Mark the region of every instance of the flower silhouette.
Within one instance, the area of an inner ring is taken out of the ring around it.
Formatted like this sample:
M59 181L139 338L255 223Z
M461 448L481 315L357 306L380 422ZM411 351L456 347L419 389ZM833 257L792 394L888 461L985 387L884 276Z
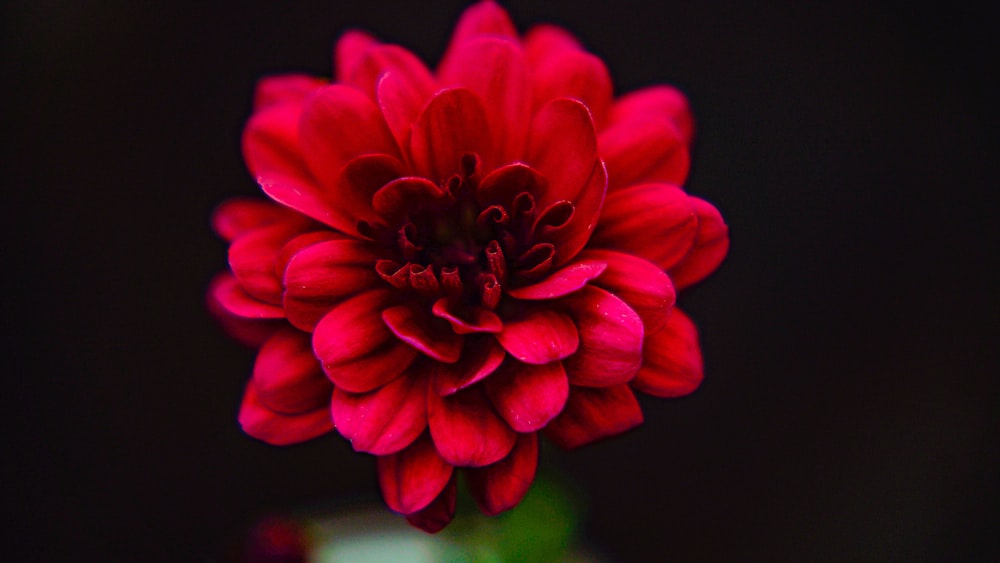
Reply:
M242 145L248 166L270 201L237 198L223 203L213 216L215 230L229 243L229 272L217 276L209 290L210 306L233 336L260 349L238 418L246 432L269 443L290 445L337 429L357 450L378 456L379 479L385 502L415 525L432 532L444 528L454 515L456 468L465 470L472 495L485 513L495 514L515 506L529 489L537 466L539 433L560 447L571 448L626 431L643 421L634 390L661 397L689 394L702 382L702 362L695 326L675 305L675 292L704 278L718 266L728 250L728 229L713 205L684 193L693 123L685 97L669 86L654 86L615 99L607 67L561 28L539 25L520 38L505 12L490 0L473 5L462 15L440 66L433 74L416 56L398 46L381 43L363 32L348 32L337 42L334 81L298 75L270 77L260 81Z

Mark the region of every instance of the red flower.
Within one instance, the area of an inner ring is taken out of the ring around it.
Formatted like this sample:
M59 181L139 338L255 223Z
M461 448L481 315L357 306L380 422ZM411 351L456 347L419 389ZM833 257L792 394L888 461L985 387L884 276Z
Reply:
M220 275L209 289L212 305L234 336L261 349L238 417L246 432L272 444L288 444L310 439L336 428L359 451L375 454L386 504L426 530L438 531L454 516L455 468L464 468L481 510L492 515L516 506L531 484L536 469L539 431L559 446L571 448L628 430L643 421L633 390L669 398L691 393L702 380L702 362L694 324L674 306L675 291L701 280L718 266L728 249L727 229L715 207L681 190L688 169L692 122L684 96L670 86L651 87L614 99L606 66L559 27L539 26L520 38L504 10L488 0L466 10L436 74L407 50L349 31L337 44L335 81L286 75L261 80L243 144L247 164L271 202L237 199L224 203L214 215L215 230L229 242L230 273Z

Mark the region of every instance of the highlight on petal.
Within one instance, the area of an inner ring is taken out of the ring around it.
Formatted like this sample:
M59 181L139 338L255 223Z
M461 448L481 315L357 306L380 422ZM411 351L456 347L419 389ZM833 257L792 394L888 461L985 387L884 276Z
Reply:
M478 506L486 515L494 516L518 505L530 488L536 473L538 458L538 442L536 433L519 434L516 445L509 455L498 463L482 468L470 469L466 471L470 491Z
M341 170L350 161L360 156L371 154L383 154L398 158L400 154L394 138L379 109L372 100L355 88L338 84L334 84L320 89L305 102L302 112L299 134L303 154L310 171L320 184L330 189L338 185Z
M378 279L374 266L377 256L367 244L358 240L345 239L323 242L310 246L300 251L288 262L284 277L285 292L283 304L291 323L302 330L311 331L323 316L336 304L373 286Z
M428 422L435 447L442 457L450 464L461 467L480 467L492 464L505 457L514 446L516 434L495 412L480 386L473 386L445 397L433 392L428 393Z
M435 317L422 308L412 304L389 307L382 312L382 319L391 331L400 339L428 356L441 362L452 363L458 361L461 353L463 341L461 337L453 332L445 321Z
M425 107L412 128L410 148L414 166L418 173L434 182L441 182L460 170L461 159L467 154L475 154L487 159L493 152L494 142L484 105L472 91L461 87L438 92Z
M575 448L601 439L619 434L637 426L643 422L642 412L637 401L628 384L621 384L615 386L597 389L582 387L572 387L566 407L563 412L546 426L544 433L547 438L559 447L567 449Z
M569 383L562 363L557 361L542 365L525 364L509 358L498 371L484 382L485 388L490 399L497 411L513 430L521 433L537 431L542 428L553 418L561 412L566 403L569 391Z
M439 532L451 522L455 515L457 488L455 474L443 490L427 507L414 513L406 515L408 523L425 531L432 534Z
M415 362L404 375L377 389L366 393L351 393L338 388L334 391L330 405L334 424L339 433L350 441L354 450L379 455L396 453L411 444L425 429L427 424L426 391L429 368L424 362Z
M698 340L697 330L690 318L678 309L674 309L665 327L660 331L647 337L644 346L642 367L631 385L638 390L659 397L680 397L691 393L700 385L704 377L702 356Z
M609 193L604 203L600 221L591 239L590 247L612 249L644 258L662 269L668 269L688 253L694 241L698 228L697 216L689 197L678 187L666 184L644 184L629 187Z
M654 264L640 257L611 250L592 249L583 251L578 257L579 259L597 261L606 264L606 269L592 284L607 290L623 301L638 314L642 321L645 334L650 334L658 331L665 325L675 303L676 293L670 277Z
M506 291L510 296L520 299L531 300L546 300L564 296L580 289L589 282L603 273L607 265L598 259L587 259L577 261L551 274L540 282L520 288L510 289Z
M452 477L453 467L439 455L429 437L426 434L401 452L379 457L377 463L379 481L383 497L387 505L396 512L409 515L424 509L445 489Z
M594 55L578 49L567 49L554 52L540 61L533 67L534 105L540 107L549 101L558 98L572 98L584 104L590 111L596 124L600 127L607 121L613 98L611 77L603 61Z
M257 356L253 372L253 382L258 402L275 413L291 415L304 413L325 407L329 404L333 388L312 352L310 335L286 326L277 331L261 348Z
M505 322L503 329L496 337L499 342L510 355L524 363L535 364L544 364L565 358L575 353L579 347L580 341L577 329L572 319L567 315L551 309L538 308Z
M411 90L425 101L435 88L435 82L430 72L419 58L407 50L397 45L373 45L363 51L354 65L346 82L359 88L373 100L377 100L377 88L380 78L387 73L391 73L407 85L407 90Z
M469 307L464 305L457 300L444 297L435 302L432 308L432 314L449 322L453 331L459 335L482 333L498 333L502 331L503 325L502 320L492 311L480 306Z
M619 298L600 288L589 286L561 300L578 328L580 344L577 352L563 362L571 384L592 387L605 387L623 383L633 379L641 364L642 354L643 324L637 313Z
M728 228L718 210L708 202L692 196L689 200L698 218L698 228L690 251L675 265L668 266L668 273L675 284L680 290L702 280L719 266L727 254L729 246Z
M376 290L359 294L336 305L317 325L313 334L313 348L327 375L337 387L352 392L360 393L370 391L391 381L402 374L418 355L416 350L396 338L382 320L381 311L389 305L391 293L387 290Z
M243 431L256 438L273 445L288 445L303 442L321 436L334 428L327 408L323 407L308 412L293 414L284 414L273 411L261 403L258 397L253 380L246 387L238 418Z
M433 391L445 397L474 384L493 374L504 360L506 353L492 336L470 337L463 347L463 351L459 361L451 364L439 362L435 364L432 380Z

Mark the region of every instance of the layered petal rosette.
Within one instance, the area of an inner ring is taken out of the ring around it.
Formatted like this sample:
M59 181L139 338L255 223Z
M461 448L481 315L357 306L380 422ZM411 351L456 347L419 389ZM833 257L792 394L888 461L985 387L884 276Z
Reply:
M298 75L262 79L242 142L247 165L269 200L233 199L221 205L213 217L215 230L229 243L229 270L211 283L209 303L232 335L260 349L238 418L246 432L271 444L305 441L335 429L359 451L378 456L379 480L386 504L426 531L438 531L453 518L457 469L464 470L472 494L483 511L493 515L517 505L534 479L541 436L568 449L629 430L643 421L635 390L665 398L690 394L704 377L695 325L675 305L675 292L704 278L720 264L728 248L727 227L713 205L684 193L693 123L685 98L674 88L656 85L615 99L606 66L561 28L540 25L521 38L500 6L485 0L463 13L440 67L434 73L408 50L350 31L336 43L334 81Z

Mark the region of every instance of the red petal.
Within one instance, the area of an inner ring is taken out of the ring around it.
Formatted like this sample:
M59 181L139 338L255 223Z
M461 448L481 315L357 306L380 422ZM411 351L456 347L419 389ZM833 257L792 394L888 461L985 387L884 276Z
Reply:
M729 245L728 228L718 210L709 203L692 196L689 200L698 216L698 227L691 250L675 265L669 266L669 275L678 289L682 289L702 280L717 268L727 254Z
M226 284L236 285L235 279L228 273L222 273L215 276L209 284L206 299L206 306L210 313L219 323L221 327L228 335L244 345L254 349L259 348L271 335L278 328L286 325L285 320L253 318L246 318L237 316L225 309L219 301L217 294L226 292L220 286Z
M531 125L526 154L528 163L542 174L549 182L547 191L538 201L541 208L557 200L567 200L575 203L581 192L586 186L597 162L597 139L590 111L579 101L563 98L550 101L536 113Z
M387 72L379 80L376 89L377 100L387 124L394 136L399 147L403 149L408 163L412 163L412 159L409 154L411 127L422 111L431 92L425 92L402 76L392 72Z
M598 225L591 239L590 246L613 249L644 258L662 269L666 269L677 263L690 249L698 229L697 217L689 197L677 187L665 184L645 184L630 187L609 193L605 201Z
M415 513L406 516L408 523L429 533L434 534L445 528L452 520L455 514L457 490L456 479L454 475L445 488L432 503L425 508Z
M399 152L393 136L375 103L355 88L335 83L318 91L304 104L299 134L305 160L314 176L324 186L333 190L338 184L342 168L350 161L359 156L370 154L383 154L398 158Z
M637 183L659 182L682 185L686 179L690 163L690 158L687 146L674 125L665 119L653 117L643 121L621 123L604 130L599 137L600 153L606 164L609 176L609 189L613 191Z
M553 362L543 365L531 365L508 359L495 374L484 382L487 393L498 412L515 431L523 433L536 431L542 428L553 418L561 412L566 403L569 391L568 379L561 362Z
M589 286L563 299L568 313L573 319L579 331L580 346L578 352L563 362L571 384L592 387L605 387L626 382L633 378L641 365L642 353L643 325L638 315L620 299L602 289Z
M440 72L441 82L446 85L468 88L482 100L486 113L491 135L496 140L494 158L482 155L485 169L490 169L519 159L523 151L525 135L530 115L531 93L527 67L519 45L516 40L493 36L481 36L463 42L461 48L450 52L444 61Z
M678 89L665 85L657 85L638 90L625 95L616 100L611 111L611 123L616 124L622 122L640 122L655 116L667 119L675 125L684 143L690 145L693 137L694 121L686 98Z
M278 224L250 232L235 240L230 246L228 254L230 266L240 285L248 294L258 299L277 305L281 303L283 288L281 278L276 270L280 250L290 240L301 233L307 228L307 224L301 222L297 224Z
M397 452L411 444L424 430L427 424L427 411L426 387L428 378L425 371L429 369L423 362L415 362L404 375L376 390L361 394L350 393L338 388L334 391L331 403L331 411L336 429L351 442L354 450L379 455L385 455Z
M605 199L607 187L607 173L602 162L598 161L585 187L575 202L575 210L572 218L567 226L543 238L549 241L558 248L555 265L559 266L569 262L587 245L597 225Z
M517 195L521 193L537 194L547 192L548 181L537 171L522 163L516 163L503 166L492 171L480 182L477 193L479 202L483 207L495 204L510 206Z
M538 459L538 446L537 433L519 435L516 445L508 457L497 463L484 468L467 470L469 488L481 511L488 515L493 516L515 507L523 498L530 488L535 476Z
M604 124L607 120L613 97L613 91L611 79L606 67L601 59L581 50L568 49L558 51L541 61L537 67L533 67L534 104L536 108L555 98L570 98L578 100L588 107L598 125Z
M375 290L355 296L337 305L317 324L313 337L313 348L327 375L339 387L351 392L367 392L393 380L401 374L417 356L416 350L397 340L382 320L381 311L389 302L390 292L386 290Z
M581 46L574 36L562 28L548 24L540 24L529 30L524 39L524 48L526 56L532 69L536 69L546 61L561 54L566 51L581 51Z
M285 272L290 261L296 254L305 249L316 244L334 240L351 240L343 234L336 231L328 230L323 230L311 231L297 236L289 241L281 248L276 261L276 272L284 279Z
M461 49L463 44L479 36L502 36L517 39L517 32L507 13L499 5L492 1L481 1L467 8L462 14L456 24L449 46L449 52Z
M302 183L309 183L310 175L303 159L299 138L299 125L302 113L302 105L298 103L285 103L266 107L256 112L247 123L242 139L242 147L245 160L249 169L253 175L272 174L293 178Z
M518 317L506 321L502 332L497 335L497 339L507 352L520 361L531 364L544 364L565 358L575 353L580 343L577 329L570 317L551 309L533 309Z
M401 452L378 458L377 464L379 480L384 500L391 509L401 514L412 514L428 506L445 488L452 476L453 468L437 452L431 440L425 435Z
M337 303L376 285L379 278L374 269L376 257L367 243L346 239L322 242L299 251L288 263L284 279L286 290L284 297L284 307L291 323L302 330L311 331L325 314Z
M436 184L424 178L416 177L407 177L394 180L386 184L373 195L372 204L375 211L380 215L392 226L401 225L403 217L419 206L432 204L445 198L445 192Z
M246 388L239 415L239 422L245 433L273 445L288 445L306 441L322 435L334 429L328 409L324 407L300 414L289 415L277 413L269 409L259 401L252 379Z
M451 363L458 361L462 348L462 338L451 330L447 323L433 316L422 308L414 305L399 305L385 309L382 313L382 319L391 331L401 340L419 350L428 356L442 362Z
M236 197L226 200L213 211L211 220L213 229L220 237L229 242L250 231L281 222L293 221L294 213L288 209L274 204L266 200Z
M441 298L435 302L432 308L432 312L435 316L447 320L455 333L461 335L479 333L499 333L503 327L502 320L493 312L480 306L468 307L463 307L460 302L447 298Z
M328 83L326 79L300 74L287 74L264 77L257 82L254 98L254 110L258 111L268 106L285 103L300 103L313 92Z
M210 285L210 297L222 310L230 315L251 319L277 319L284 318L285 312L279 307L260 301L249 295L242 289L234 276L227 274L223 274L216 277Z
M494 338L488 336L478 339L469 336L463 348L462 355L458 362L452 364L436 363L433 378L433 391L440 395L450 395L461 389L468 387L492 374L502 363L507 354Z
M438 183L443 183L446 179L460 170L462 157L467 154L474 153L485 159L492 153L493 143L490 134L491 129L487 123L487 114L480 99L469 90L460 88L441 91L435 95L424 109L413 126L411 134L411 155L418 174Z
M353 72L355 67L360 61L364 53L371 47L378 45L378 41L366 32L355 30L348 30L338 40L334 48L335 76L337 82L346 82L348 78Z
M637 400L627 384L597 389L573 386L566 407L561 414L548 424L544 432L546 437L558 446L564 448L575 448L597 440L619 434L643 423L643 416Z
M646 393L660 397L680 397L693 392L703 381L703 364L696 328L690 318L678 309L674 309L664 329L646 338L644 345L643 365L632 384L634 388Z
M456 466L480 467L494 463L505 457L513 447L516 435L497 414L479 386L474 386L443 398L434 392L428 393L428 408L430 432L437 450L445 460Z
M429 71L417 57L407 50L396 45L373 45L364 51L354 66L346 83L354 85L369 95L372 100L377 100L377 85L381 76L390 72L425 99L435 90L435 82Z
M507 290L508 295L519 299L532 300L540 300L551 299L567 295L580 289L588 282L601 275L607 265L598 259L592 260L588 259L576 262L557 271L538 283L528 286Z
M343 168L335 190L329 196L336 208L331 217L331 222L337 229L355 236L365 236L359 231L358 224L363 221L371 224L382 223L383 219L376 213L372 205L373 196L387 184L403 176L405 171L403 164L393 156L373 154L358 157L352 160Z
M670 278L657 266L642 258L610 250L588 250L583 251L577 258L588 260L601 261L607 264L607 269L593 284L607 290L622 300L639 315L642 320L645 334L651 334L661 329L665 324L675 302L675 290Z
M325 407L330 401L333 387L324 374L312 351L310 335L286 326L274 334L262 347L256 358L253 374L253 380L259 402L273 412L289 415L304 413Z

